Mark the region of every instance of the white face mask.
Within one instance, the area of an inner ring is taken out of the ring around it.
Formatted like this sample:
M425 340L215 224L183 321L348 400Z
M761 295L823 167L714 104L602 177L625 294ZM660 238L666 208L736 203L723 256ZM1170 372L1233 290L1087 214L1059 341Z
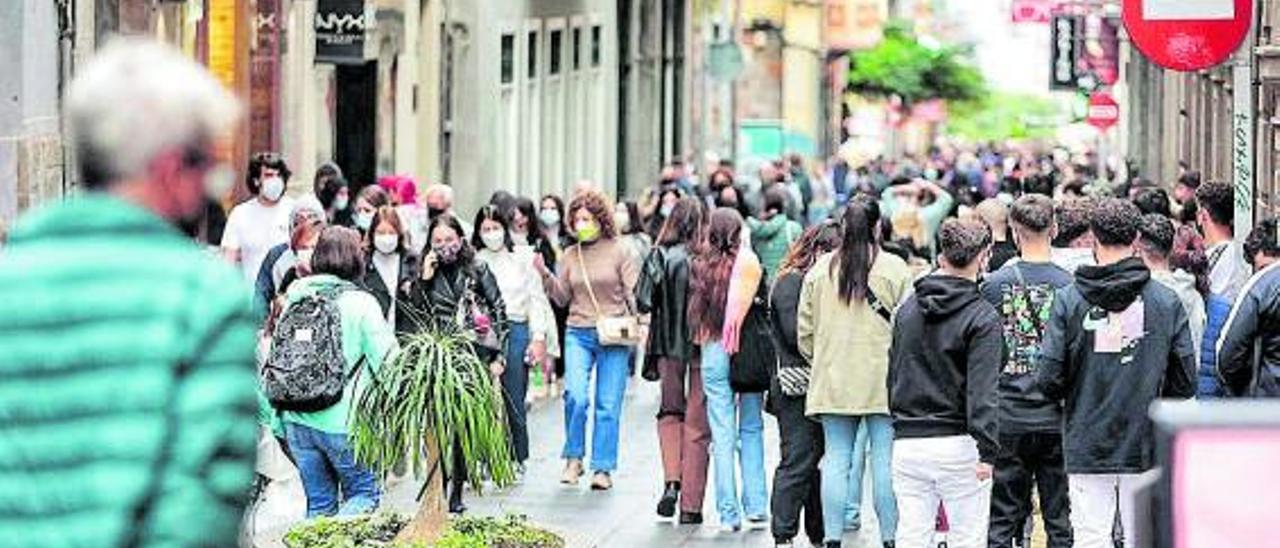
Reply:
M345 210L349 204L349 198L344 196L339 196L333 201L332 205L334 209L338 211Z
M373 215L372 213L358 212L354 217L355 224L361 231L366 231L371 227Z
M374 242L374 246L377 251L383 254L388 255L393 254L397 249L399 242L399 236L392 234L378 234L373 237Z
M285 187L283 179L277 176L261 179L261 196L272 202L280 200L284 193Z
M505 245L505 233L500 230L494 230L481 233L481 239L487 249L494 251L500 251Z

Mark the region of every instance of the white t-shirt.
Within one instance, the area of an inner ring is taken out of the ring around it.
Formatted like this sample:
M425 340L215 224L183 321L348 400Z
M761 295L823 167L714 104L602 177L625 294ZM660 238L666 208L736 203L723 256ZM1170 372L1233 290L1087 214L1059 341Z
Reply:
M289 217L293 207L293 200L287 197L271 207L262 205L257 198L253 198L234 207L228 217L221 245L222 248L240 250L240 267L246 280L252 285L256 280L257 274L263 260L271 248L289 240Z

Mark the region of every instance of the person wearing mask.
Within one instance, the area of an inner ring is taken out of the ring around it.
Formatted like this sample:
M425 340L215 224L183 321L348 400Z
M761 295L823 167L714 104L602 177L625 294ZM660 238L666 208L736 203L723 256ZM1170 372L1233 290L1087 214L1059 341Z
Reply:
M592 490L609 490L613 487L612 475L617 469L621 411L627 383L631 347L603 344L596 329L598 319L633 314L632 301L638 278L638 270L625 243L618 238L610 205L604 194L589 191L577 195L569 205L569 214L578 242L564 250L558 270L554 274L539 257L534 260L549 298L568 309L567 330L564 342L566 439L562 454L566 462L561 482L568 485L576 484L583 472L583 459L586 453L586 423L589 407L594 403L591 460ZM595 374L595 394L589 394L593 370Z
M972 548L987 544L992 470L997 454L998 376L1002 359L1001 318L993 306L982 298L976 279L987 261L992 240L988 226L980 220L946 220L938 230L939 270L915 282L915 292L897 309L891 346L888 385L895 440L893 448L893 483L900 513L895 545L905 548L930 547L940 503L945 507L949 545Z
M326 161L319 166L314 174L312 187L296 201L308 204L327 213L331 206L334 196L330 195L327 203L322 196L323 192L333 179L342 179L342 172L339 166L331 161Z
M1019 260L1009 262L986 277L980 288L983 298L995 307L1002 320L1004 353L999 378L999 450L994 462L988 545L994 547L1025 545L1023 525L1032 512L1032 489L1037 491L1050 548L1067 548L1073 543L1069 514L1067 477L1064 470L1061 429L1062 414L1057 402L1049 399L1035 387L1039 350L1056 291L1072 282L1072 275L1051 261L1051 242L1055 228L1053 200L1041 194L1027 194L1014 201L1010 213L1013 237L1020 252Z
M805 416L805 401L810 382L811 366L801 353L798 344L798 312L805 275L819 258L839 247L841 235L836 223L827 221L811 227L802 234L781 264L777 278L770 292L771 327L777 346L779 366L768 395L778 422L781 458L774 476L771 531L776 545L788 546L799 532L802 510L804 515L804 530L812 546L822 546L824 534L820 476L818 464L824 450L823 434L821 424Z
M477 341L471 345L479 360L488 364L495 379L500 379L505 370L503 358L508 331L506 308L497 280L486 264L477 260L475 249L468 243L461 222L451 214L446 213L431 218L428 228L430 250L423 258L418 279L412 281L403 298L404 304L400 311L405 317L399 320L405 331L410 333L443 328L456 328L475 335ZM449 479L448 507L451 514L462 514L466 509L463 500L463 491L467 480L462 452L458 441L454 439L454 473ZM509 366L521 367L518 362Z
M1136 518L1132 496L1154 464L1155 433L1147 412L1156 398L1185 399L1195 395L1195 355L1185 309L1175 293L1154 280L1142 260L1132 255L1140 218L1137 207L1127 200L1107 198L1098 200L1089 215L1097 266L1081 266L1075 273L1075 282L1057 293L1041 348L1037 384L1047 397L1064 403L1063 446L1069 489L1074 546L1086 548L1133 546ZM1118 534L1113 530L1118 520L1121 525Z
M621 201L615 204L614 217L620 237L630 246L633 257L637 264L637 269L647 256L653 243L653 238L645 232L643 220L640 216L637 204L632 201Z
M664 182L651 199L653 203L648 208L652 213L648 215L647 232L652 238L656 238L670 215L672 210L678 201L685 196L673 183L669 185Z
M858 198L849 203L843 216L840 248L819 258L805 276L797 317L798 350L813 365L805 407L806 415L822 423L824 447L821 483L825 546L839 546L846 524L851 469L857 467L859 477L865 461L853 462L858 429L865 422L867 426L876 513L882 542L891 545L895 537L897 514L891 475L891 453L894 435L888 408L886 381L891 330L891 312L909 290L913 275L905 262L896 255L880 252L878 237L881 220L878 202ZM850 361L848 356L860 356L864 359Z
M763 283L763 270L758 260L742 240L743 218L733 209L721 207L710 214L705 241L693 258L690 285L692 296L688 305L687 316L694 342L700 345L702 362L703 384L712 439L717 513L722 532L741 531L744 510L746 521L753 527L767 526L768 497L765 477L763 439L763 393L735 393L730 384L731 356L738 351L738 334L759 284ZM742 472L742 496L739 500L737 473L740 464Z
M328 293L333 293L342 323L341 349L349 369L345 377L349 379L340 401L325 410L311 412L283 411L282 417L290 453L296 461L307 498L307 517L361 514L371 512L379 505L381 494L376 474L356 460L348 434L352 405L371 384L371 380L383 363L392 357L397 345L394 333L373 297L357 288L355 283L364 273L364 254L359 233L343 227L328 227L321 233L311 260L312 275L300 278L288 288L281 317L287 317L292 306L307 297Z
M529 441L525 404L528 388L528 364L540 364L545 355L548 335L554 326L545 292L533 263L534 254L528 246L516 247L512 241L506 218L497 206L487 205L478 211L474 221L472 244L478 249L476 256L477 261L486 265L496 281L505 306L508 323L508 335L504 352L506 365L500 379L507 407L506 414L513 447L513 455L521 470L529 457Z
M1208 254L1211 294L1220 296L1233 303L1241 288L1249 278L1250 270L1240 243L1234 241L1234 193L1230 183L1210 181L1203 184L1196 190L1197 222L1204 236Z
M576 242L568 219L565 214L565 203L558 195L548 194L540 200L538 219L543 241L550 246L552 258L549 262L543 254L544 263L551 272L560 272L563 252ZM567 306L563 306L552 300L552 306L557 324L557 330L562 349L566 340L569 310ZM561 357L555 360L554 376L562 381L565 377L565 358L562 350Z
M245 498L254 478L255 434L254 315L243 274L209 256L178 228L201 214L207 196L220 194L231 180L219 165L216 142L235 129L242 106L210 73L173 48L134 37L118 37L97 50L71 81L62 108L70 129L66 146L76 152L79 193L32 209L13 225L0 262L0 349L5 395L1 400L0 447L9 458L0 459L0 474L8 487L0 491L0 537L9 546L234 546Z
M699 355L688 320L687 307L690 297L690 261L693 247L697 245L704 222L704 206L697 198L681 198L668 214L653 251L646 256L636 294L638 312L650 314L650 330L645 352L646 370L656 371L660 385L660 402L657 418L657 431L663 466L664 490L657 507L657 515L666 518L674 516L678 502L680 510L679 524L700 524L709 462L708 450L710 435Z
M297 257L292 244L294 235L298 227L305 224L316 223L325 224L325 213L314 204L304 201L297 201L294 206L289 223L289 240L271 248L263 259L255 280L255 293L256 303L263 311L267 311L276 296L283 292L281 282L285 273L297 263Z
M369 185L360 190L357 196L354 208L354 225L363 237L367 236L373 225L373 217L381 207L392 206L390 198L386 191L375 185Z
M1019 251L1009 235L1009 205L997 198L989 198L978 203L975 208L975 214L989 225L993 235L993 242L992 251L989 263L986 267L986 272L994 272L1012 259L1018 257Z
M250 158L246 175L246 186L253 197L233 208L229 215L221 244L224 257L233 264L239 266L246 281L250 283L255 282L263 260L271 248L286 242L289 235L289 223L293 202L284 194L291 172L282 157L274 153L257 153Z
M755 254L759 257L766 274L766 280L772 280L792 243L799 237L803 230L800 224L788 218L785 211L786 207L787 193L785 187L775 184L766 189L763 196L763 207L758 218L753 216L746 219L750 232L750 241Z
M1094 264L1093 249L1094 240L1089 228L1089 214L1096 202L1091 198L1077 198L1058 201L1055 210L1055 217L1057 229L1052 242L1051 259L1054 264L1073 274L1081 266Z
M516 197L508 214L510 219L509 226L514 249L526 250L541 258L553 272L556 267L556 252L542 231L538 229L539 221L535 204L531 199L524 197ZM537 365L541 370L543 385L543 391L534 397L551 398L555 392L554 387L556 383L556 364L562 355L561 344L564 334L564 324L555 308L548 299L542 312L554 322L546 333L546 351Z
M742 192L737 186L730 185L723 188L716 193L713 201L714 207L731 209L737 212L739 216L745 219L750 217L750 211Z
M896 234L901 237L910 237L918 248L927 248L931 246L940 224L952 209L955 201L951 193L930 180L918 179L914 181L905 180L884 190L881 194L880 204L885 218L892 222Z
M1135 249L1151 273L1151 278L1174 291L1183 305L1187 318L1195 352L1198 357L1206 323L1205 300L1198 290L1196 276L1186 271L1172 269L1170 259L1176 234L1172 221L1167 217L1159 214L1149 213L1141 217Z
M323 179L318 183L317 198L325 213L328 223L334 226L344 226L350 228L355 226L351 204L349 182L340 176L336 176Z
M1179 175L1173 189L1174 211L1179 224L1194 224L1196 216L1196 193L1203 179L1200 171L1186 170Z
M367 291L375 297L387 322L400 333L409 327L402 323L399 312L400 306L400 294L418 275L419 258L409 250L402 219L395 208L384 206L375 212L369 234L365 236L364 246L368 253L366 270L358 282L361 288Z
M1277 376L1280 366L1276 359L1280 354L1280 333L1269 327L1280 324L1280 308L1276 305L1280 296L1280 254L1280 243L1277 239L1277 218L1270 218L1259 223L1248 236L1243 246L1247 257L1256 271L1244 287L1217 343L1217 361L1216 366L1228 394L1235 397L1280 397L1280 380Z
M282 304L280 297L284 296L294 281L312 274L312 260L319 237L327 225L317 220L300 224L292 231L289 245L295 258L292 265L280 274L279 282L276 286L276 293L271 302L272 321L279 316L279 309ZM269 324L264 334L269 335L272 331Z
M457 215L453 212L454 199L454 192L452 187L448 185L440 183L436 183L428 186L424 193L424 201L428 218L432 219L445 213Z

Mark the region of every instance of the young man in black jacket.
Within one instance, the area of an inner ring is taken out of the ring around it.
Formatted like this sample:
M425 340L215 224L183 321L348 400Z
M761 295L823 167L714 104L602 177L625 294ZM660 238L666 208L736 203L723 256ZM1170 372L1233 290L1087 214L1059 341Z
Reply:
M1274 327L1280 324L1280 265L1280 239L1277 230L1278 219L1272 218L1259 223L1249 235L1244 244L1246 259L1256 271L1245 285L1223 328L1217 348L1217 369L1227 392L1234 396L1280 398L1280 365L1277 361L1280 354L1280 331Z
M1132 494L1153 465L1154 432L1146 411L1155 398L1191 398L1195 392L1195 356L1186 313L1176 293L1152 279L1144 262L1133 254L1141 214L1130 201L1103 198L1090 213L1090 226L1095 238L1094 251L1098 266L1082 266L1076 271L1075 282L1057 293L1041 350L1037 385L1047 397L1065 401L1064 448L1075 547L1082 548L1112 548L1116 543L1113 529L1118 511L1126 546L1131 546L1135 522Z
M1050 548L1068 548L1073 544L1069 517L1067 476L1064 470L1061 429L1062 415L1060 403L1047 397L1035 387L1036 368L1042 339L1056 291L1072 282L1072 275L1051 261L1051 242L1055 225L1053 200L1043 195L1029 194L1018 199L1011 208L1013 234L1020 250L1020 260L1012 261L985 278L981 290L985 299L997 308L1003 319L1004 360L999 379L1000 409L1000 451L994 466L991 515L988 546L992 548L1023 545L1023 525L1032 511L1032 486L1036 486Z
M944 504L951 528L947 539L953 546L968 547L986 546L992 469L997 453L997 377L1002 359L1001 319L993 306L982 298L976 280L989 255L992 241L990 230L981 220L947 220L938 230L939 271L915 282L915 293L902 304L895 317L888 378L889 406L894 421L893 478L899 513L897 548L923 548L930 545L939 501Z

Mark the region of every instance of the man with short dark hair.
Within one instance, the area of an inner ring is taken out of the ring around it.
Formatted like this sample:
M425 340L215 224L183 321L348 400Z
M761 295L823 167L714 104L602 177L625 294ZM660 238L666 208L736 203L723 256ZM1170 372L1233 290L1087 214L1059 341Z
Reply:
M1066 476L1063 466L1061 426L1062 414L1058 403L1044 395L1035 385L1035 376L1045 324L1057 290L1072 283L1072 275L1052 262L1050 243L1055 229L1053 200L1040 194L1027 194L1015 201L1010 213L1013 236L1022 255L987 277L982 286L983 297L997 309L1003 321L1004 358L999 383L1000 405L1000 451L994 463L990 528L987 546L1006 547L1023 543L1022 526L1032 509L1031 493L1033 484L1038 492L1050 548L1070 547L1072 542Z
M1195 276L1183 270L1175 270L1169 265L1176 232L1171 220L1159 214L1150 213L1143 216L1139 224L1139 236L1135 247L1138 255L1148 267L1154 280L1174 291L1182 303L1187 314L1193 345L1198 355L1206 323L1205 300L1197 289L1197 281Z
M982 299L976 280L989 254L992 240L989 228L981 220L946 220L938 230L939 270L915 282L915 292L900 307L895 316L888 377L890 410L894 418L893 481L899 512L897 543L898 548L922 548L930 544L939 501L945 506L950 526L949 542L957 546L971 547L986 544L990 503L992 466L998 454L997 427L997 378L1001 361L1001 320L992 305Z
M1195 392L1194 372L1195 356L1186 313L1176 294L1152 280L1148 267L1133 254L1140 216L1135 205L1125 199L1107 198L1098 200L1089 217L1098 266L1082 266L1075 272L1075 282L1057 292L1041 348L1037 385L1047 397L1064 402L1064 453L1069 482L1074 546L1082 548L1113 547L1113 527L1118 511L1126 546L1133 546L1135 515L1132 498L1142 475L1154 466L1154 433L1146 411L1156 398L1191 398Z
M1244 244L1247 257L1257 270L1244 287L1227 321L1217 348L1217 367L1227 393L1237 396L1280 397L1280 364L1276 358L1280 353L1280 331L1273 327L1280 324L1280 266L1280 235L1277 231L1277 218L1270 218L1259 223L1249 235Z
M1137 191L1132 200L1142 214L1157 214L1167 218L1171 217L1171 205L1169 197L1167 193L1164 189L1152 187L1153 188L1145 188Z
M1070 273L1074 273L1078 267L1093 264L1093 238L1090 232L1088 215L1095 202L1092 198L1063 199L1055 207L1056 230L1052 242L1051 258L1052 262Z
M1195 193L1197 208L1196 220L1204 237L1209 264L1210 292L1223 297L1232 303L1249 276L1250 270L1240 244L1233 241L1234 199L1233 189L1230 184L1223 182L1207 182L1200 186Z

